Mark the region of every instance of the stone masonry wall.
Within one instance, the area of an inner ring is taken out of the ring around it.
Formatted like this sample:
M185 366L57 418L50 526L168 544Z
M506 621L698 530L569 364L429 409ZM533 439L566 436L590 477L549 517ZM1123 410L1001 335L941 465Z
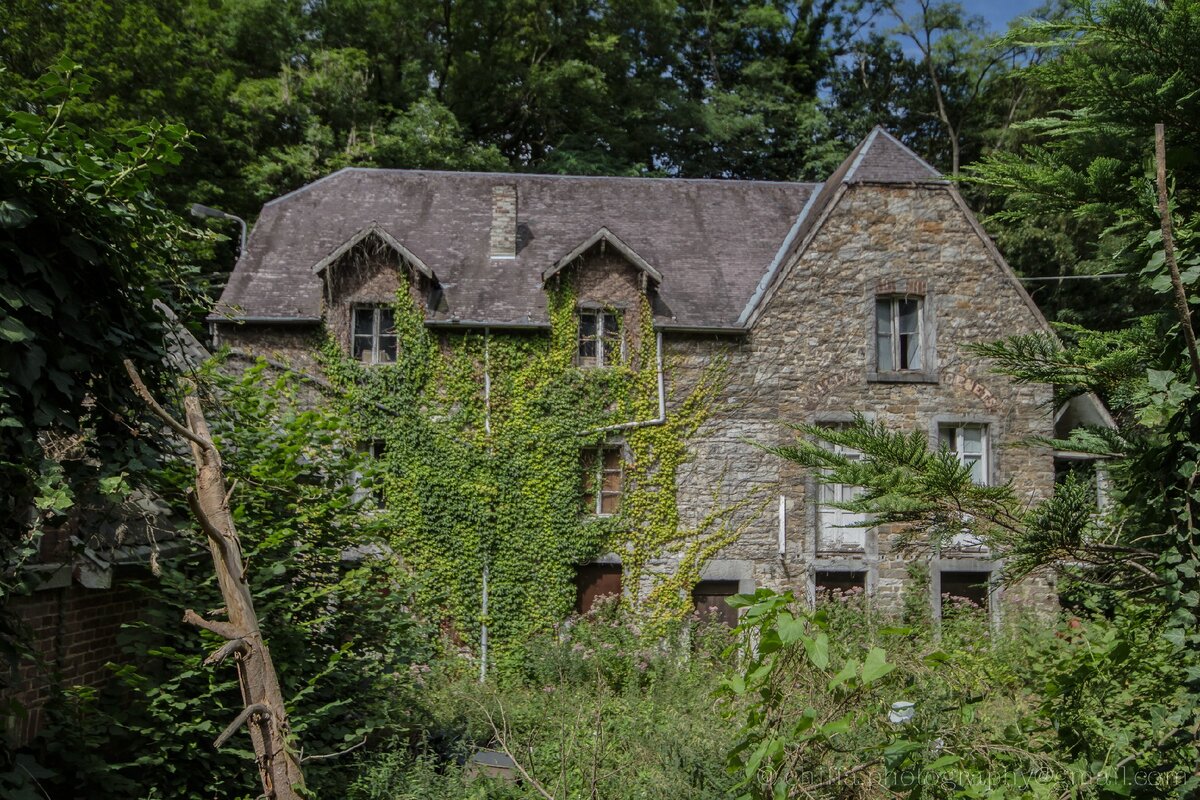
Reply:
M815 569L857 569L867 573L867 587L880 607L898 609L910 580L911 557L901 557L891 546L896 531L874 530L861 552L825 552L816 540L815 481L796 466L765 453L753 443L782 444L794 436L789 424L847 421L858 411L897 429L926 431L935 447L938 421L980 423L988 425L994 483L1011 479L1019 494L1033 502L1053 492L1052 454L1046 449L1016 446L1028 436L1052 434L1051 389L1044 386L1017 386L965 350L967 345L1040 330L1040 322L1016 286L996 262L947 187L849 186L797 264L789 266L748 336L669 333L665 337L669 401L682 399L716 357L727 363L727 389L691 445L691 459L681 470L678 490L683 525L693 525L717 505L752 499L739 521L747 526L740 540L719 554L707 576L808 594ZM885 380L874 374L874 304L877 293L922 296L925 306L925 334L930 344L925 372L914 381ZM642 298L640 275L618 254L595 249L557 279L573 281L580 305L622 309L628 357L638 353L636 310ZM224 326L223 341L318 374L314 350L321 337L320 327ZM346 346L351 303L389 301L405 275L399 264L377 262L375 267L346 274L327 298L326 315L331 330ZM924 556L921 561L934 568L992 569L986 553L964 551ZM1053 596L1045 579L1034 579L1006 593L1005 606L1016 600L1047 608ZM779 556L779 495L786 506L785 554ZM669 571L675 564L668 555L656 567ZM422 302L418 281L410 281L415 300Z
M1013 480L1018 493L1032 501L1048 496L1053 490L1052 454L1046 449L1015 446L1020 439L1052 433L1051 389L1044 386L1017 386L1007 378L989 373L987 364L965 350L966 345L1039 330L1039 322L1010 279L1000 269L946 188L850 187L801 258L775 291L746 341L714 337L669 338L668 357L673 365L671 397L680 397L718 351L728 353L728 387L724 403L697 436L692 459L681 474L679 492L684 520L695 520L711 509L714 487L725 504L757 491L768 503L741 539L717 558L753 563L755 583L807 594L813 568L855 567L868 572L867 584L881 607L898 608L910 563L891 549L891 531L875 531L862 553L821 553L816 542L815 483L795 465L766 454L749 442L780 445L794 436L788 424L849 420L858 411L899 429L928 431L935 446L938 420L988 424L995 481ZM872 381L875 295L906 284L924 293L937 356L927 383ZM1044 581L1032 580L1015 592L1018 598L1045 605L1050 595ZM986 564L986 554L965 552L941 555L968 570ZM778 495L786 502L786 553L778 553Z

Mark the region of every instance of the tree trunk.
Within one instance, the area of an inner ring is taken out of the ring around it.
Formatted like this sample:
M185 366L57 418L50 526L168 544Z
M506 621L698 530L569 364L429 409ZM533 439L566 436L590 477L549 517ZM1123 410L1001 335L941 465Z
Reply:
M214 742L220 748L244 722L248 725L263 788L263 797L273 800L300 800L304 783L298 755L293 747L282 694L271 658L262 636L245 573L240 543L229 508L228 494L219 452L213 443L198 397L185 397L186 427L177 422L155 401L129 361L124 362L139 395L170 428L189 441L196 467L195 489L187 495L189 504L209 542L228 621L208 620L189 608L184 615L184 621L222 636L227 642L204 660L211 667L232 655L236 665L245 709Z

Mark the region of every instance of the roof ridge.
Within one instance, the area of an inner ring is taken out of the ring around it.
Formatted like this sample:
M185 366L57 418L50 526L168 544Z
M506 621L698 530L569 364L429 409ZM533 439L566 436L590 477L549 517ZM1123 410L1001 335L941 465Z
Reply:
M793 187L814 187L822 185L819 181L764 180L736 178L689 178L649 176L593 175L546 173L494 172L471 170L408 169L401 168L347 166L297 189L266 202L264 206L273 204L297 194L344 173L429 175L434 176L456 176L478 178L495 178L533 180L585 180L706 184L729 185L775 185Z
M883 176L859 178L860 182L887 182L907 183L933 181L944 183L943 174L919 156L910 148L880 125L876 125L851 156L851 163L840 182L847 183L855 182L859 172L866 165L873 166L876 171L883 171ZM880 153L877 145L881 136L897 148L906 163L896 162L895 157ZM891 173L907 169L911 172L915 166L922 173L928 173L931 177L927 179L915 177L911 174L905 177L884 177Z

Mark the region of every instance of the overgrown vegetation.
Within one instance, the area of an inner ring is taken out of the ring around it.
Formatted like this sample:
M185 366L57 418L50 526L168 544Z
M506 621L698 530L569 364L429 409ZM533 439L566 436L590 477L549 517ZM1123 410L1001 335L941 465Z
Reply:
M260 363L235 380L213 372L208 386L218 399L210 421L231 482L236 482L232 509L241 537L259 618L276 663L293 731L301 743L310 790L333 797L350 780L344 760L318 758L411 729L418 719L413 670L433 656L431 634L413 613L413 580L362 511L349 476L362 465L345 420L328 412L302 408L296 397L303 387L292 378L271 378ZM162 576L142 584L146 616L122 635L127 658L103 692L81 689L64 694L53 708L53 721L41 740L40 761L52 770L38 781L53 796L191 798L253 796L259 792L248 735L243 729L220 751L211 743L243 708L235 672L201 665L218 639L181 622L184 608L218 608L221 599L207 551L197 549L194 555L165 562ZM161 489L170 498L192 481L187 463L171 464Z
M549 295L551 331L546 333L430 333L406 286L396 296L397 361L363 368L330 338L323 349L323 363L363 443L382 442L383 450L373 466L372 482L383 498L375 522L388 532L388 541L423 579L419 592L422 607L452 625L456 636L477 653L481 624L488 624L495 659L502 664L524 637L548 629L569 614L575 602L575 566L609 552L620 552L626 582L651 587L647 597L631 596L651 621L665 623L690 609L685 600L705 560L738 532L730 520L733 509L715 508L697 529L680 529L676 483L687 440L707 417L721 385L721 364L709 368L659 425L626 428L616 434L627 450L622 505L617 515L600 517L584 509L581 451L614 440L604 426L653 419L658 415L656 341L647 305L629 311L622 334L631 344L628 359L600 370L576 369L577 322L574 281L568 276ZM682 567L671 575L647 570L650 560L675 550L680 556ZM486 621L482 615L483 574L488 572L489 606Z
M345 164L788 178L819 177L880 117L942 168L959 161L1015 264L1036 275L1132 271L1118 289L1058 294L1058 318L1100 327L1060 326L1059 337L1021 337L978 350L1016 380L1058 384L1064 397L1093 390L1109 401L1121 426L1052 444L1109 458L1113 506L1097 515L1084 482L1069 480L1052 501L1027 509L1008 487L977 488L957 462L914 437L865 425L842 432L804 429L867 454L851 463L808 441L779 453L867 491L853 508L912 529L909 544L922 548L967 526L1009 556L1008 574L1055 568L1076 611L1056 622L1011 615L1004 630L991 630L974 608L951 606L937 630L924 625L927 603L918 580L897 621L844 597L813 612L770 592L748 597L740 633L683 615L702 560L733 532L719 508L705 531L680 531L672 487L685 439L703 420L720 378L710 374L665 424L627 431L633 474L621 518L591 521L580 513L579 448L602 441L597 426L654 416L652 335L644 308L637 365L587 373L569 368L574 336L569 286L554 295L551 337L430 336L405 294L396 300L403 338L399 365L367 372L326 353L345 414L298 410L298 385L254 368L242 382L210 375L254 586L299 737L309 758L309 785L325 797L874 797L1159 797L1195 795L1200 699L1200 545L1195 532L1200 395L1181 334L1199 301L1195 170L1200 46L1196 0L1089 2L1010 34L1003 64L959 8L927 3L901 34L936 38L916 57L891 35L849 39L859 5L773 3L523 6L499 17L485 4L123 2L7 5L0 12L0 80L11 105L1 124L0 248L14 265L0 281L0 418L9 560L31 553L37 526L84 502L113 503L167 461L162 490L173 496L170 452L138 445L117 360L129 356L153 376L165 349L154 300L187 297L207 248L150 191L252 211L258 202ZM104 690L70 689L57 699L38 757L0 774L0 788L16 796L205 797L257 794L243 741L216 752L208 743L241 705L233 680L199 666L212 644L178 622L179 610L216 597L204 559L181 559L147 587L147 619L125 632L129 661ZM636 584L651 554L681 545L684 566L645 597L641 615L621 606L560 626L571 601L570 564L618 547ZM1178 280L1173 282L1153 201L1151 125L1166 122ZM508 750L519 782L472 778L466 762L480 748ZM480 687L473 638L484 620L499 638L504 668ZM353 473L371 473L388 500L386 514L364 514ZM164 183L186 137L179 121L203 132L194 157ZM375 437L386 441L384 464L368 467L354 448ZM492 611L480 617L483 565L492 575ZM487 403L480 392L481 364L493 382ZM93 86L62 53L86 62ZM1170 309L1177 282L1188 308Z

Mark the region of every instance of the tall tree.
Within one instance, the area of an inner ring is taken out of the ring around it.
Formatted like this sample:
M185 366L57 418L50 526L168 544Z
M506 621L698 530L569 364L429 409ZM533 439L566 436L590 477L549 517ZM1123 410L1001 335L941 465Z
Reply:
M29 509L38 508L32 526L69 508L77 491L95 491L98 479L116 480L147 465L148 452L131 439L122 411L133 399L132 389L118 375L122 357L132 358L150 378L160 377L167 346L159 301L182 307L195 273L186 245L199 234L188 229L151 194L151 188L177 160L186 133L181 127L152 124L129 129L118 137L91 134L63 121L89 84L72 62L62 61L35 85L40 95L29 95L42 114L10 110L0 120L0 249L11 266L0 279L0 481L5 487L1 522L6 535L5 556L13 555L30 527Z

